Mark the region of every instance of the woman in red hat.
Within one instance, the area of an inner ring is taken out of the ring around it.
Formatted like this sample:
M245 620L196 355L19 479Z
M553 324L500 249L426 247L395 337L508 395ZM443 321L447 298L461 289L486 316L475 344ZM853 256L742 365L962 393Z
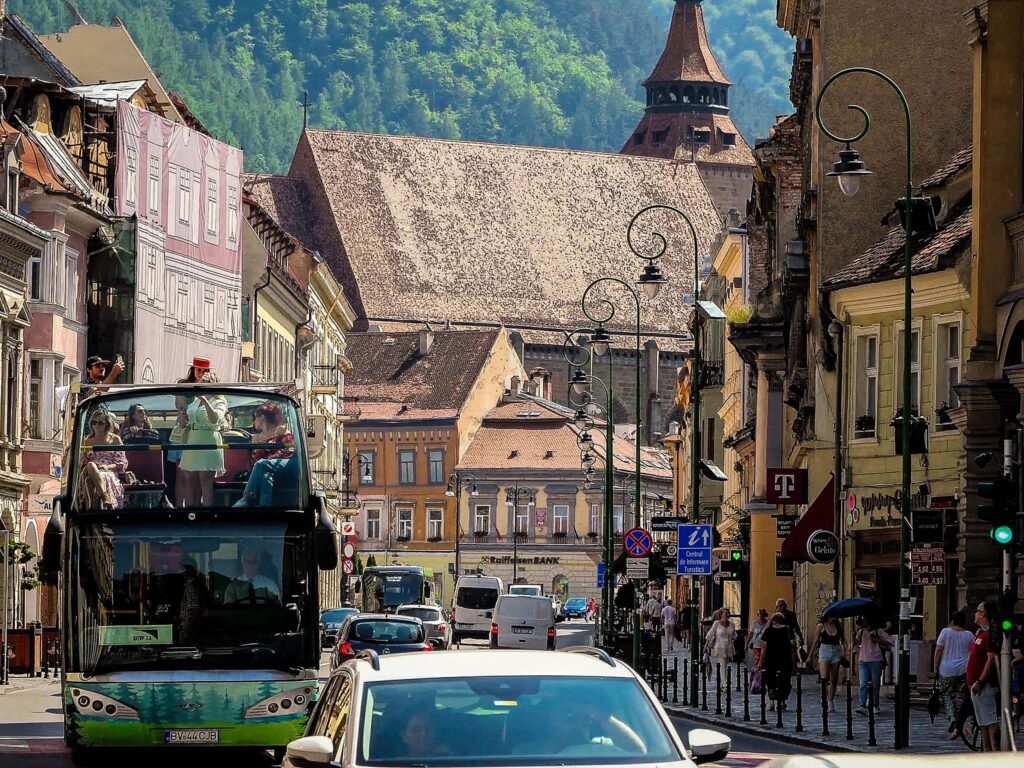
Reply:
M185 482L177 494L180 507L213 506L214 479L225 471L223 450L215 447L208 450L182 450L179 465L179 478ZM189 445L217 445L220 441L219 433L228 410L228 403L223 395L214 394L182 398L186 426L184 444ZM210 360L196 356L184 383L216 383L220 380L210 369Z

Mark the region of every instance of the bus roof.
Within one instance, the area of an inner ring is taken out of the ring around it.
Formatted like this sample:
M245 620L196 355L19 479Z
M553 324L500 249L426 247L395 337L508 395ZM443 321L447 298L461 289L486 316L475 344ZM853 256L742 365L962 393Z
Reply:
M370 566L364 568L364 573L369 571L378 572L406 572L421 573L426 576L434 575L431 569L413 565L376 565Z
M95 385L105 387L106 391L92 394L79 400L78 409L94 407L98 404L109 400L122 398L133 393L143 393L147 396L179 393L183 391L199 391L211 389L256 397L266 397L269 393L289 400L297 406L297 401L288 391L294 391L294 383L188 383L153 384ZM71 392L81 393L94 386L75 381L71 386Z

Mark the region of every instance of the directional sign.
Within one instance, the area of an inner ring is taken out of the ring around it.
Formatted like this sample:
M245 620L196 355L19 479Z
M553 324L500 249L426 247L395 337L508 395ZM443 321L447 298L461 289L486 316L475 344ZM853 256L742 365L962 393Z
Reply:
M647 580L649 577L649 558L645 557L633 557L626 560L626 577L630 580L636 579L641 580Z
M602 589L605 585L605 565L602 561L597 564L597 587Z
M634 528L627 531L623 537L623 546L628 558L643 558L649 556L653 544L651 534L647 531L641 528Z
M711 566L713 538L710 525L685 524L677 527L678 536L677 575L709 575L713 571Z

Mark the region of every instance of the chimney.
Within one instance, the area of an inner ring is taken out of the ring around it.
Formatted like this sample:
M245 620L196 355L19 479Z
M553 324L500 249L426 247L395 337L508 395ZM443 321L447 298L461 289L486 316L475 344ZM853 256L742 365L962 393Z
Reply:
M428 329L419 330L419 357L425 357L431 348L434 341L434 334L432 330Z
M521 384L521 379L517 376L512 376L510 384L510 391L511 399L515 400L519 396Z
M551 380L552 376L550 372L544 368L538 366L530 371L529 375L536 388L536 394L544 399L551 400Z

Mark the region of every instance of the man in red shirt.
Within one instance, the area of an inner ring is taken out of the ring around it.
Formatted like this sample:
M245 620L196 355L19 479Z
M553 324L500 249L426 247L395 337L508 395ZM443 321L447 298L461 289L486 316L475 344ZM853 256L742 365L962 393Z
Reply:
M999 716L998 703L997 643L990 637L991 622L994 618L996 610L995 603L986 602L978 605L975 617L978 628L975 634L975 640L970 650L966 668L966 683L970 692L975 712L976 721L982 732L982 751L996 751L998 747Z

